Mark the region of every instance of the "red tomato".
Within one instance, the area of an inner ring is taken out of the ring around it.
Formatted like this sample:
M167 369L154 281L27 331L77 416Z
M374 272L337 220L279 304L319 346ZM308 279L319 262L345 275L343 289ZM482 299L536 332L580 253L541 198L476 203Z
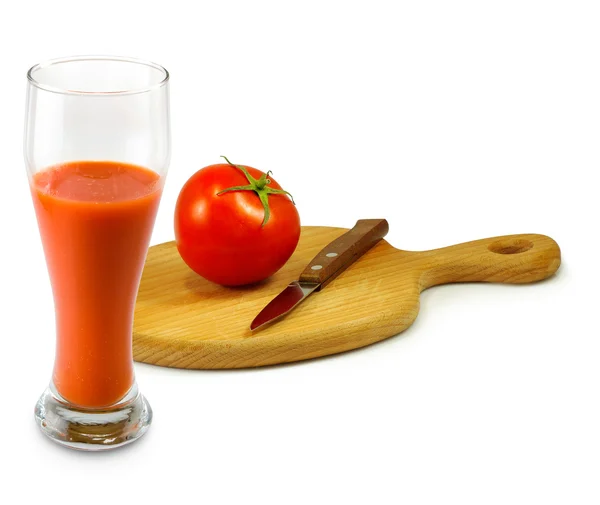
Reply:
M236 286L254 283L269 277L285 264L296 248L300 234L300 224L299 215L293 201L269 175L251 167L223 163L205 167L194 174L184 185L177 200L174 223L177 248L182 258L189 267L204 278L221 285ZM267 206L263 205L260 195Z

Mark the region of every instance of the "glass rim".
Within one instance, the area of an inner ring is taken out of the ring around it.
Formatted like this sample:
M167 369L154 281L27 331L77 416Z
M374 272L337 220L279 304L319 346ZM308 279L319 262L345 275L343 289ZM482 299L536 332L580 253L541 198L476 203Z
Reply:
M94 96L119 96L143 93L155 90L164 86L168 83L170 76L168 71L162 66L156 63L146 60L136 58L104 55L81 55L77 56L63 57L46 60L31 67L27 72L27 78L29 83L35 87L42 90L65 95ZM162 73L163 77L160 81L144 87L121 90L109 91L96 91L70 90L65 88L48 85L35 79L33 74L38 70L65 63L78 62L83 61L108 61L130 63L153 68Z

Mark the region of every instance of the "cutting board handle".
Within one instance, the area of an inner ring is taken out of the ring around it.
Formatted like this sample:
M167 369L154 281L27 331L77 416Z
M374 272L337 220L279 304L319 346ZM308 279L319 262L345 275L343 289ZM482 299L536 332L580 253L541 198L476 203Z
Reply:
M561 252L557 243L549 237L536 234L521 234L489 238L424 252L418 253L420 266L421 278L420 286L422 290L435 285L457 282L488 282L511 283L527 283L542 280L554 274L561 264Z

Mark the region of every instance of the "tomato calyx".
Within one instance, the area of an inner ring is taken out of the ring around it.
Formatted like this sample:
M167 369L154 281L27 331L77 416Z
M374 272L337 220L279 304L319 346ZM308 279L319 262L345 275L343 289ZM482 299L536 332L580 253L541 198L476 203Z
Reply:
M295 205L294 199L290 193L284 190L272 188L267 185L272 182L268 177L273 172L269 171L258 179L256 179L248 172L247 168L241 165L236 165L230 162L226 156L220 156L226 160L228 164L242 171L248 181L249 185L231 187L220 191L216 195L220 196L225 193L235 191L254 191L260 199L264 209L264 218L261 227L264 227L267 223L271 215L268 197L271 194L283 194L288 195L291 199L293 204Z

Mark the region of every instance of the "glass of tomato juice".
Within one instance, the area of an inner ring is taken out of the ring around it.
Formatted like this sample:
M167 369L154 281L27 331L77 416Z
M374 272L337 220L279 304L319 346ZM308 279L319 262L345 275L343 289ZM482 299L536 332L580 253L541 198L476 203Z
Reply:
M114 448L134 441L146 432L152 420L152 410L136 386L132 355L132 329L135 300L170 158L169 75L166 69L154 63L128 58L101 56L58 58L33 66L27 73L28 81L24 151L29 182L53 293L56 325L56 350L52 380L35 407L35 418L43 433L58 443L75 449L98 450Z

